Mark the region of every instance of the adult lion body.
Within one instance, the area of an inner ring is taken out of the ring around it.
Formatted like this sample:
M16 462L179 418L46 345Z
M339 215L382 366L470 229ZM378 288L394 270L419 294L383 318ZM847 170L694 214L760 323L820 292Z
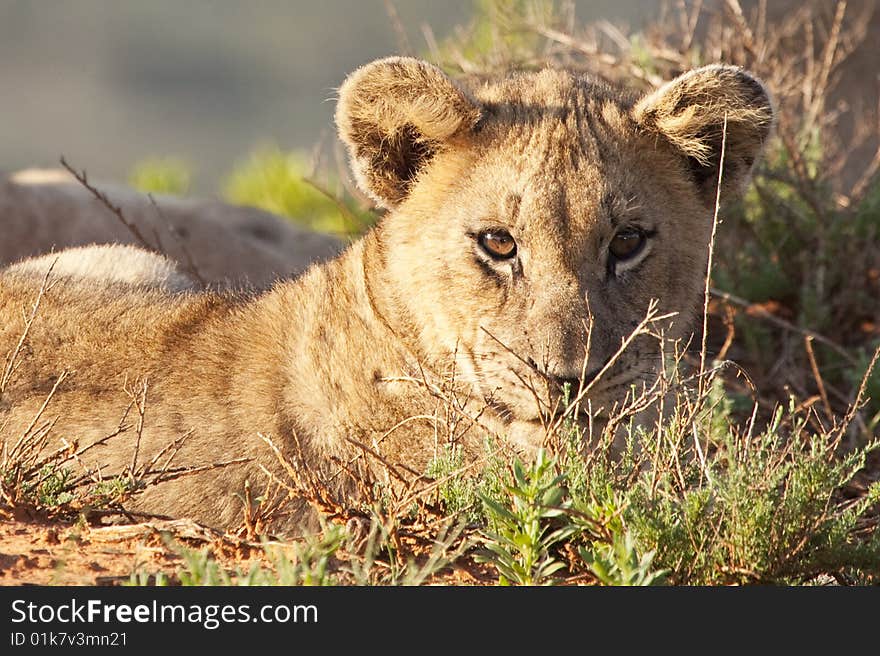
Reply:
M64 369L72 372L56 390L45 416L57 421L53 431L86 443L114 432L131 397L133 382L147 380L145 421L138 447L138 462L149 462L164 446L186 434L175 461L179 465L248 460L153 486L135 498L139 510L190 517L226 527L240 521L242 483L262 466L279 472L277 460L257 434L267 435L301 466L329 474L367 452L360 465L421 471L443 441L455 440L469 453L478 450L485 429L517 434L526 445L540 439L542 418L554 413L567 382L576 388L606 368L588 395L594 409L608 406L632 386L650 380L660 359L656 339L638 337L614 364L605 366L656 298L661 312L678 312L666 335L684 337L703 285L722 140L726 142L721 200L735 196L746 182L770 129L772 110L764 88L747 73L732 67L708 67L686 74L644 98L632 100L593 81L556 70L516 75L466 90L423 61L393 57L356 70L341 88L337 121L360 185L390 211L380 224L336 259L255 297L211 294L174 294L159 288L108 281L101 287L70 276L60 278L44 293L16 374L0 399L0 421L9 436L25 431ZM0 276L0 352L12 352L24 330L23 306L37 298L41 281L30 272ZM108 473L131 465L134 440L130 431L88 452L88 462Z

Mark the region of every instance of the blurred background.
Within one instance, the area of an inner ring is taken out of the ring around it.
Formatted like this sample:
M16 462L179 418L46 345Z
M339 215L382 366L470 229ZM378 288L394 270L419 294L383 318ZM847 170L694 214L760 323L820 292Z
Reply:
M0 169L9 171L31 166L57 166L62 153L72 165L102 179L127 180L136 164L157 156L186 170L188 191L211 195L219 190L232 169L258 146L308 150L331 136L335 90L348 72L372 59L395 53L426 54L431 37L441 43L459 27L465 27L483 4L478 0L323 0L262 0L250 2L235 0L90 0L64 1L0 0L0 77L3 93L0 133ZM608 19L636 25L659 8L660 3L629 0L581 0L575 3L578 20Z

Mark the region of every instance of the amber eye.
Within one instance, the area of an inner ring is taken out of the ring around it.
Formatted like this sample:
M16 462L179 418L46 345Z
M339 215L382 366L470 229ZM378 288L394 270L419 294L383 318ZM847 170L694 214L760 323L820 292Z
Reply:
M616 260L620 261L624 261L633 257L640 252L646 240L646 234L640 230L634 229L625 229L615 235L609 245L609 251Z
M481 247L487 254L496 259L508 259L513 257L516 253L517 248L516 243L512 236L505 231L500 230L481 232L478 237L478 242Z

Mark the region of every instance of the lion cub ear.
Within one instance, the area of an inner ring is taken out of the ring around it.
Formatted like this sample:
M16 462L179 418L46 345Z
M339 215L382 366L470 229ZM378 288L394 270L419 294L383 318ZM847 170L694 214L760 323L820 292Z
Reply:
M647 130L660 132L671 144L685 155L694 179L707 205L714 205L719 172L725 117L727 121L721 195L723 202L740 194L751 175L752 167L760 156L773 124L774 113L768 93L761 82L743 69L733 66L713 65L696 69L680 76L640 100L634 107L634 116Z
M480 106L437 67L415 58L392 57L373 62L353 72L340 87L336 116L339 133L349 152L352 168L360 187L382 206L392 208L407 196L412 182L420 171L450 138L474 127L481 117Z

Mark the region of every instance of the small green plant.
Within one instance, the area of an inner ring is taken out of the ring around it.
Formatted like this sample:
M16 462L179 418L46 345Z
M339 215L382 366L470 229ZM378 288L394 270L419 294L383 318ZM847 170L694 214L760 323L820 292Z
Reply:
M350 557L348 563L344 568L347 582L361 586L371 585L412 586L422 585L461 556L471 546L469 539L462 539L463 525L452 520L443 523L432 537L433 546L426 557L415 558L411 554L404 560L396 547L388 527L384 525L381 517L375 514L371 518L369 531L360 549L354 544L348 545L350 554L361 554Z
M94 485L90 491L90 505L93 507L101 507L122 500L138 489L138 484L131 475L121 475L100 481Z
M337 580L331 569L331 562L348 537L345 529L337 525L327 525L321 534L308 536L303 542L297 544L290 557L278 547L269 548L269 552L277 577L278 585L326 586L336 584Z
M634 532L625 524L626 496L623 489L617 489L609 482L615 475L615 470L631 472L638 470L639 466L629 459L623 457L609 470L607 463L599 463L588 468L576 458L568 458L568 471L581 470L580 478L586 483L575 497L574 507L582 512L575 518L590 518L582 537L585 544L577 549L579 555L589 573L602 585L617 586L642 586L665 584L667 571L654 569L654 551L642 552L640 544ZM617 487L624 488L626 479L617 479ZM587 469L596 470L592 472L582 471Z
M233 584L233 579L245 576L238 570L235 575L231 575L220 566L207 549L198 551L184 548L179 548L178 552L184 560L186 567L177 574L182 586L228 586Z
M74 500L74 494L70 491L71 469L63 467L57 467L52 463L47 463L40 470L33 492L37 503L42 507L53 508L67 504Z
M164 587L169 585L169 577L163 572L157 572L153 574L147 572L143 570L139 570L131 574L128 581L121 584L124 586L129 586L140 587L151 586Z
M267 566L255 561L246 571L238 568L231 571L224 568L207 549L197 550L184 547L167 537L166 542L171 549L179 554L184 562L184 567L173 575L182 586L321 586L334 585L338 582L330 566L337 552L345 543L346 533L344 528L336 525L328 525L321 533L307 536L304 540L288 546L267 543L262 546ZM166 585L171 577L163 572L151 573L141 570L131 573L128 584L137 586L152 585Z
M175 195L185 195L190 189L192 176L190 168L182 159L166 157L164 158L150 158L137 163L129 175L129 184L134 188L145 193L153 193Z
M604 585L623 586L646 586L662 584L665 580L666 571L652 569L655 552L650 551L640 556L637 549L637 543L631 532L627 531L623 533L617 532L612 533L612 544L594 541L590 547L579 547L578 553L595 577Z
M482 515L475 477L467 475L464 468L465 461L460 447L453 445L446 445L441 453L436 456L429 464L426 470L426 475L438 482L436 493L448 515L461 515L469 521L477 521Z
M542 448L527 470L518 459L514 459L511 469L512 481L504 485L505 499L498 501L484 494L480 495L488 514L489 527L484 533L484 545L489 553L477 556L478 561L492 563L498 570L501 584L536 585L553 583L552 575L566 566L551 553L554 547L574 535L579 529L565 517L570 506L563 483L564 476L554 474L555 462ZM552 521L561 518L561 526L554 527Z

